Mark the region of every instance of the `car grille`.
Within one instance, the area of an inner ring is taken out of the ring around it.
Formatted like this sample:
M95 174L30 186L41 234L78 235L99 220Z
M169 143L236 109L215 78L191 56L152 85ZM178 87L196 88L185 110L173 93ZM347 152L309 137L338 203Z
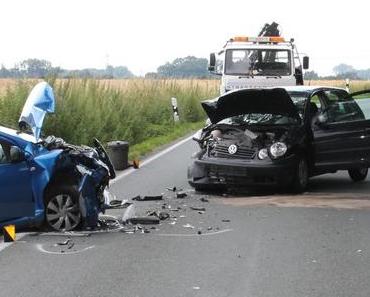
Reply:
M223 158L236 159L253 159L256 153L256 150L252 148L246 147L241 147L243 146L238 147L237 152L234 154L230 154L228 151L229 145L217 144L214 149L215 155L215 157Z

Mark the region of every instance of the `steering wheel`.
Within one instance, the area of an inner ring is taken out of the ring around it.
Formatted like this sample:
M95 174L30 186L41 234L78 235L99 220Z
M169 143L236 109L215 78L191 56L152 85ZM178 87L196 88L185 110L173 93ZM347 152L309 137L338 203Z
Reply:
M94 138L93 140L94 146L95 146L100 158L108 167L109 171L109 175L110 179L114 179L116 176L116 174L114 168L110 159L106 151L98 139Z

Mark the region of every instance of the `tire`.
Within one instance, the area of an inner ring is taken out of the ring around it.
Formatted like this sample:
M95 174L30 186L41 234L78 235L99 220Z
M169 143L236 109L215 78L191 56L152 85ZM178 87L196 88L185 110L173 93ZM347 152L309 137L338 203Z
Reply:
M352 169L348 170L348 173L353 182L357 182L364 181L366 179L368 172L368 168L361 168L357 169Z
M307 161L306 159L302 157L297 163L295 174L293 178L292 186L292 190L297 193L300 193L304 191L307 187L308 182L309 178L309 174Z
M69 231L73 230L77 228L81 225L82 221L82 217L79 206L79 194L76 188L72 186L61 186L50 190L46 195L45 200L45 224L49 230L50 229L57 231Z

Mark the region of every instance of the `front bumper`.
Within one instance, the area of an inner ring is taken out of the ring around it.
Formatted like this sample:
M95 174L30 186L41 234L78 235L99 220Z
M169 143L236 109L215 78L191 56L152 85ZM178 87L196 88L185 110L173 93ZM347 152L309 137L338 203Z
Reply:
M188 169L188 180L190 185L196 188L196 187L214 185L236 186L253 185L280 185L287 184L293 180L295 174L298 158L294 155L290 155L290 156L276 160L244 160L217 158L195 159Z

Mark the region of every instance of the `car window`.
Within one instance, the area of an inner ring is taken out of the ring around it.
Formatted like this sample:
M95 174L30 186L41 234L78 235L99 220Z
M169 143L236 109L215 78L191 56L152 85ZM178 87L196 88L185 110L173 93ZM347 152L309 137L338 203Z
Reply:
M5 164L10 163L10 151L11 145L5 142L1 141L0 142L0 164Z
M321 102L319 97L318 94L316 94L312 96L310 102L314 103L317 107L319 109L321 109Z
M364 115L366 119L370 119L370 91L363 91L365 92L360 92L357 94L352 95L352 97L356 102L359 106L364 114Z
M353 121L364 120L365 118L364 114L358 104L353 99L348 96L347 92L340 90L327 90L324 91L326 102L325 111L327 118L327 123L348 122Z

